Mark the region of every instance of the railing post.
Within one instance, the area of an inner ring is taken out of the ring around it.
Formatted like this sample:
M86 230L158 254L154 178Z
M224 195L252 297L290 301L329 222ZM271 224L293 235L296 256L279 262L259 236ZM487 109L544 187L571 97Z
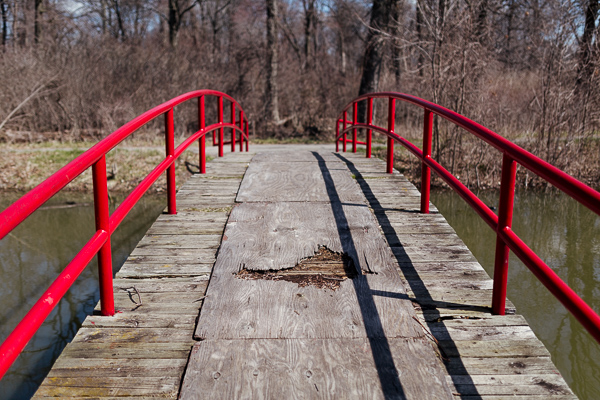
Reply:
M167 186L168 208L168 214L176 214L176 194L175 165L175 161L167 170ZM174 130L173 107L165 113L165 127L166 157L170 158L174 157Z
M368 99L367 110L367 124L372 125L373 113L373 98L369 97ZM371 158L372 152L372 130L368 128L367 133L367 141L366 158Z
M224 130L224 128L220 128L219 131L219 136L218 141L219 139L218 147L219 145L218 154L219 157L223 157L224 153L223 152ZM224 121L223 116L223 97L219 95L218 100L218 122L222 125Z
M394 133L395 127L395 98L389 97L388 118L388 130L390 133ZM387 173L393 173L394 153L394 140L390 137L388 137L387 150Z
M353 153L357 153L357 130L355 127L353 130ZM356 126L357 120L357 118L358 102L355 102L353 106L353 125Z
M200 173L205 175L206 171L206 147L205 143L206 135L203 135L199 141L199 159ZM198 97L198 112L199 130L205 130L205 99L204 95Z
M236 141L236 129L232 127L231 130L231 151L235 153ZM236 109L235 102L231 101L231 124L235 126L236 116L235 118Z
M422 159L421 194L421 213L427 214L429 213L430 191L430 180L431 172L429 166ZM423 155L424 159L431 157L432 139L432 129L433 113L429 110L425 109L424 115L423 136Z
M339 135L339 119L337 119L336 122L335 132L336 142L336 152L339 152L339 144L340 140Z
M347 142L346 144L347 138L346 128L347 126L347 111L344 111L343 114L343 138L343 152L346 152L347 150Z
M104 154L92 167L94 195L95 221L96 230L103 230L110 233L108 191L107 186L106 163L106 157ZM98 254L99 287L100 291L101 309L101 314L105 316L111 316L115 314L114 305L111 245L110 235L106 242L101 248Z
M240 112L240 127L241 131L240 136L240 142L239 147L240 145L239 151L241 152L243 151L244 135L244 131L243 133L244 127L244 116L243 112L244 111Z
M505 315L505 302L507 290L507 286L509 255L509 248L500 237L500 232L507 228L511 228L513 213L515 184L517 167L517 163L509 156L504 153L502 164L501 183L499 204L498 211L498 220L496 246L493 287L492 308L492 313L496 315Z
M245 149L247 153L249 150L249 124L246 120L245 125L246 138Z

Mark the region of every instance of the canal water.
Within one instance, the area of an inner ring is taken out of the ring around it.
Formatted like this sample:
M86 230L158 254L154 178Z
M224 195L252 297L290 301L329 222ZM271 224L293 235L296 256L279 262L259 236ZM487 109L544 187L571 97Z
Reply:
M68 263L90 238L95 230L92 198L85 195L69 193L57 195L0 242L0 342L4 340L21 319ZM33 338L0 383L0 399L27 399L31 397L64 347L73 338L87 315L91 314L99 298L96 259L82 273ZM116 272L165 206L167 200L153 196L145 196L134 208L112 236L113 266ZM0 211L20 197L15 194L0 193Z
M531 192L524 190L516 194L513 229L556 273L596 311L600 311L600 218L564 194ZM536 334L549 350L555 364L573 390L580 398L585 400L600 399L600 346L516 257L511 253L508 283L508 298L515 304L518 313L525 317ZM494 260L495 236L491 229L484 223L458 195L451 191L437 191L432 193L432 201L469 248L491 277ZM498 207L498 192L485 192L478 195L488 205Z

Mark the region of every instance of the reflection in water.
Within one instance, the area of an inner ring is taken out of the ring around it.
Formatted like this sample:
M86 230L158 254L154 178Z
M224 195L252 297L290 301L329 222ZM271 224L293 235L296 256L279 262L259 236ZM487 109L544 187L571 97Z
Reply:
M596 311L600 311L600 218L564 194L533 193L522 191L516 195L513 227L516 233L577 293ZM534 331L550 351L553 361L576 394L582 399L600 399L600 346L516 257L511 253L508 288L508 297L515 304L518 313L524 315ZM432 192L432 201L438 208L489 274L492 275L495 245L495 234L454 192ZM488 192L479 194L486 204L497 207L498 193Z
M52 199L0 242L0 335L0 341L4 340L44 291L93 234L95 227L92 200L84 195L64 194ZM66 344L74 337L85 317L91 313L99 298L96 259L83 272L46 320L0 383L1 399L25 399L31 397ZM114 272L116 272L164 207L165 199L145 196L112 236ZM5 208L20 196L3 194L0 200L0 210ZM61 207L68 200L82 206Z

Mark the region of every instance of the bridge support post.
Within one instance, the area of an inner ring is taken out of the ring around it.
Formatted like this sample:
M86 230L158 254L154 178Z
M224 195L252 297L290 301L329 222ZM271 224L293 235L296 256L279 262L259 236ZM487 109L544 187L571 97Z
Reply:
M347 135L346 131L347 123L347 113L345 110L343 113L343 137L343 152L346 152L347 150Z
M339 152L339 144L340 140L339 135L339 119L337 119L336 122L335 132L336 142L336 152Z
M247 153L249 150L249 125L247 121L246 120L245 125L246 138L245 149Z
M109 233L108 239L98 252L98 261L99 283L101 306L101 314L105 316L111 316L115 314L114 305L111 244L110 233L109 210L106 168L106 157L104 154L92 167L94 195L95 221L96 230L103 230Z
M353 153L357 153L357 130L355 127L352 132L353 132L353 139L352 137L353 142L352 149ZM358 102L355 102L353 106L353 125L356 126L357 120L357 118Z
M244 115L242 111L240 114L240 130L241 130L240 134L240 138L239 151L242 152L243 152L244 134Z
M501 187L498 211L498 219L494 273L492 303L492 313L496 315L505 315L505 303L507 288L508 267L510 250L501 238L500 233L507 228L512 228L512 223L514 200L514 193L517 167L517 163L509 156L504 153L503 157L501 179Z
M219 146L218 151L218 156L222 158L224 154L223 150L224 132L224 128L220 128L219 130L218 145ZM222 124L224 123L223 114L223 98L221 95L218 99L218 121L221 125Z
M231 152L235 152L236 144L236 130L233 126L231 129ZM236 110L235 103L231 101L231 125L235 125L236 118L235 116Z
M206 133L199 139L199 169L201 174L206 174ZM205 103L204 96L200 96L198 99L198 112L199 130L205 130Z
M429 212L430 190L430 182L431 172L429 167L424 160L431 158L432 138L432 131L433 113L429 110L426 109L424 115L423 142L423 156L422 165L421 188L421 213L428 214Z
M395 98L389 97L388 118L388 130L390 133L394 133L395 127ZM390 137L388 137L387 150L387 173L393 173L394 153L394 140Z
M368 99L367 110L367 123L368 125L372 125L373 115L373 98L369 97ZM366 158L371 158L372 152L372 131L373 130L369 129L367 131L367 135Z
M171 107L165 114L166 157L173 159L173 164L171 164L167 170L167 186L168 208L168 214L176 214L176 190L175 171L174 148L174 129L173 110Z

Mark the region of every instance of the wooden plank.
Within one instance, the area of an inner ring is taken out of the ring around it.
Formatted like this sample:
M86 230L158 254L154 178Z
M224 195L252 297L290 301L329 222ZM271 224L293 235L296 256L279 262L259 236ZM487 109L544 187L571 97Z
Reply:
M371 212L364 206L339 205L334 207L337 217L329 204L282 203L270 204L244 203L235 208L230 217L199 321L196 336L200 338L229 338L364 337L412 337L422 335L421 328L412 320L413 306L407 298L389 250L377 229ZM234 275L242 270L277 270L294 267L300 260L314 255L321 245L335 252L347 252L360 271L371 272L343 282L338 290L332 291L309 286L301 287L292 282L242 279Z
M448 384L455 390L464 395L511 395L515 396L522 395L571 395L573 394L560 375L554 374L536 375L536 376L516 374L514 375L472 375L468 376L460 375L446 378Z
M59 357L47 377L66 377L70 378L81 377L96 377L100 378L111 377L180 377L187 363L186 359L115 359L85 358L78 359Z
M136 250L149 247L157 249L167 249L171 248L178 249L216 249L219 247L221 240L221 235L155 235L157 236L146 235L137 245Z
M164 264L156 263L154 264L125 264L116 275L117 278L133 278L137 279L142 278L179 277L185 276L189 276L193 277L206 275L210 274L213 263L199 264Z
M192 326L185 330L180 329L158 328L139 328L135 329L123 328L92 328L82 327L73 340L73 343L93 341L94 344L103 343L112 343L110 344L143 342L146 343L189 343L193 340L191 336L192 330Z
M330 163L321 165L314 163L290 163L269 164L263 163L251 164L242 182L236 201L241 202L258 202L293 201L304 202L308 201L327 202L331 200L323 177L324 173L334 184L340 201L347 202L364 202L364 197L357 190L356 182L343 170L329 169ZM342 163L334 162L342 167Z
M169 328L188 328L194 325L197 315L197 311L194 313L185 314L163 313L159 314L155 313L150 314L134 313L118 313L111 317L95 315L87 316L81 327L92 328Z
M452 395L445 381L438 360L430 358L431 347L426 341L419 339L381 339L377 340L359 339L298 339L276 340L255 339L251 340L206 340L195 345L190 360L190 365L185 376L180 399L267 398L356 398L373 399L396 398L449 399Z
M73 378L55 377L48 377L36 392L36 396L59 397L130 396L136 396L155 395L160 394L164 397L176 398L179 386L179 377L105 377L101 379L94 377L77 377Z

